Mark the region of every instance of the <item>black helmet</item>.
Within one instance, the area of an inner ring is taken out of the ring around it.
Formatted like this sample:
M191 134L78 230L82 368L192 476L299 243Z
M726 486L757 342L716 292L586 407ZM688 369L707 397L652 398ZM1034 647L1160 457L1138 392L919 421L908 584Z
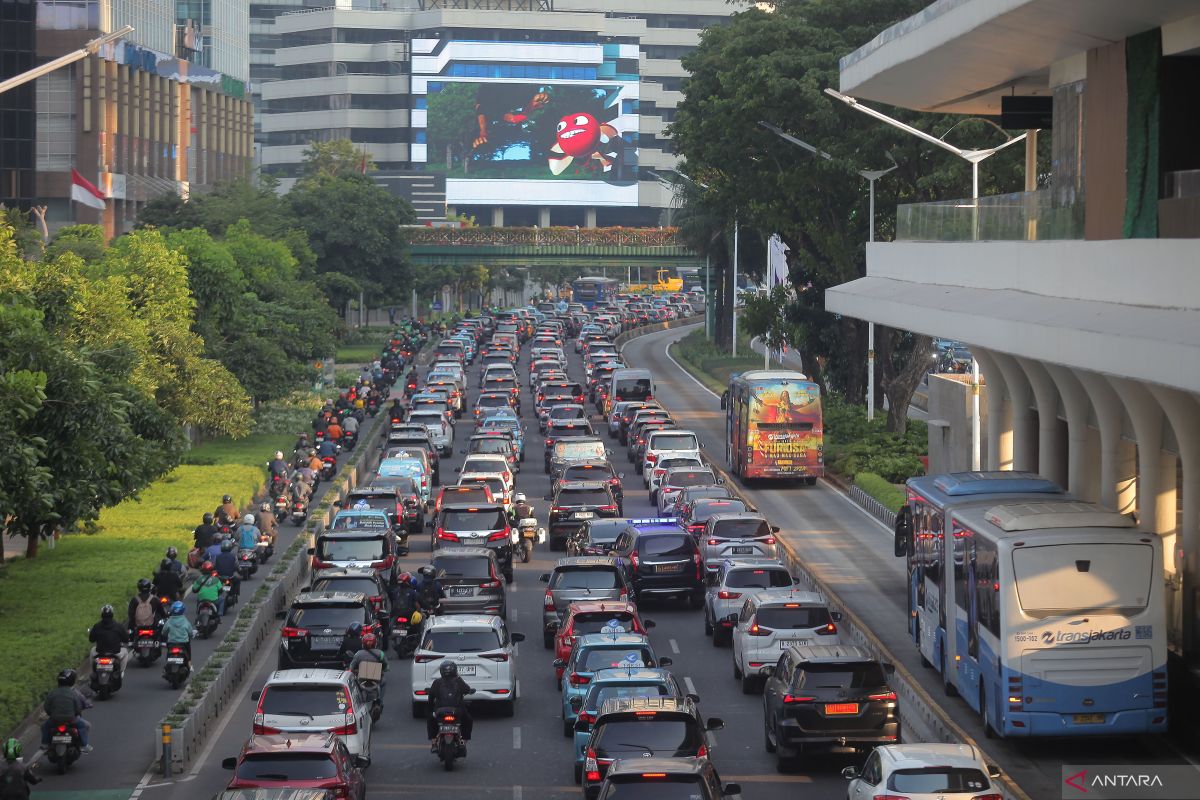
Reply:
M102 620L111 621L114 617L114 610L113 605L107 604L102 607L100 612Z
M230 494L225 494L222 498L222 502L223 504L230 503L232 502L232 498Z
M206 525L212 525L214 518L212 513L205 513L202 519L202 523Z
M160 563L160 570L166 571L171 569L171 564L169 559L164 558Z
M363 625L358 622L354 622L349 625L347 629L347 633L351 635L361 635L363 629Z
M220 549L224 552L231 552L234 548L234 542L230 539L225 539L221 542Z
M166 557L173 560L177 558L178 554L177 547L172 546L167 549L166 553Z
M446 679L454 678L458 676L458 669L456 663L449 661L443 661L439 669L441 676Z
M417 571L419 575L426 579L434 579L436 576L436 571L434 567L430 565L426 565L419 568Z
M57 680L59 686L68 687L75 685L77 676L74 669L67 668L58 673Z
M145 578L143 578L138 580L137 586L138 592L142 594L149 593L152 588L152 581Z

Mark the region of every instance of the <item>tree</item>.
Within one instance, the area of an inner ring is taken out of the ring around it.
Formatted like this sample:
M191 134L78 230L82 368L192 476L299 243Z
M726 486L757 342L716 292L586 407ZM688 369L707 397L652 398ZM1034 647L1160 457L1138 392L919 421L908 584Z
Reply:
M63 227L52 237L46 248L45 258L52 260L65 253L72 253L85 261L98 261L107 249L107 242L102 228L96 225L82 224Z
M477 90L472 84L451 82L443 85L441 91L430 95L427 117L429 142L444 143L445 166L448 172L453 169L455 156L460 159L466 173L468 166L471 146L478 131L476 101Z
M304 152L303 172L305 176L317 178L341 178L365 174L376 169L375 164L371 161L369 152L365 148L359 149L348 139L340 138L325 142L310 142Z

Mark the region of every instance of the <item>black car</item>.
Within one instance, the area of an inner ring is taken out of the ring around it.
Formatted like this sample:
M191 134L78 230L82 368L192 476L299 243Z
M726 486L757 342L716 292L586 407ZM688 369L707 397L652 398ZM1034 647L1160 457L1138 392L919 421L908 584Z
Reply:
M552 483L562 481L607 481L619 505L622 505L623 498L622 473L618 473L609 461L596 459L592 460L571 462L559 465L552 461L552 472L551 477Z
M713 800L742 794L742 787L737 783L722 784L714 767L706 757L689 758L631 758L614 761L598 791L597 800Z
M602 518L586 521L573 533L569 535L566 544L566 548L568 556L605 555L610 552L617 538L628 526L628 520L621 518Z
M309 585L302 589L301 593L362 593L375 610L375 615L382 625L385 636L389 636L392 623L390 594L383 580L374 569L330 568L316 571L312 574Z
M766 750L776 754L781 766L802 753L847 746L865 752L880 744L897 742L901 732L896 696L888 681L895 668L876 659L864 648L850 645L793 645L783 652L764 684L764 721Z
M372 605L367 596L359 592L333 592L303 592L297 596L285 618L278 657L278 669L289 669L306 666L344 669L345 654L343 648L346 633L351 624L358 622L366 629L379 633L381 628Z
M548 530L551 549L565 549L568 537L587 521L600 518L614 518L619 516L619 505L607 481L559 482L551 495L545 497L553 502L549 512Z
M610 552L622 561L638 602L649 596L686 596L692 608L701 608L707 586L699 546L691 535L676 525L664 525L646 530L631 526L619 535Z

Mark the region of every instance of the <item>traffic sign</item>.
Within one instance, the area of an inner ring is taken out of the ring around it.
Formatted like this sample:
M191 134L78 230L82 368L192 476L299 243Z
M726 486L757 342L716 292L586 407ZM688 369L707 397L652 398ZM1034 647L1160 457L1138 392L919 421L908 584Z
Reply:
M441 301L433 301L431 304L431 309L434 311L442 311L443 305Z

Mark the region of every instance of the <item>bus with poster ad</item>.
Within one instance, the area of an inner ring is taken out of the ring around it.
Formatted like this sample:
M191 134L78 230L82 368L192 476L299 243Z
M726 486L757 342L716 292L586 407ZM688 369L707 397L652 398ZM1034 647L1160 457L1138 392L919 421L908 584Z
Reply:
M731 377L727 396L722 400L726 408L727 459L733 473L744 478L798 479L811 486L824 474L822 405L819 386L800 372L781 370L752 370Z

